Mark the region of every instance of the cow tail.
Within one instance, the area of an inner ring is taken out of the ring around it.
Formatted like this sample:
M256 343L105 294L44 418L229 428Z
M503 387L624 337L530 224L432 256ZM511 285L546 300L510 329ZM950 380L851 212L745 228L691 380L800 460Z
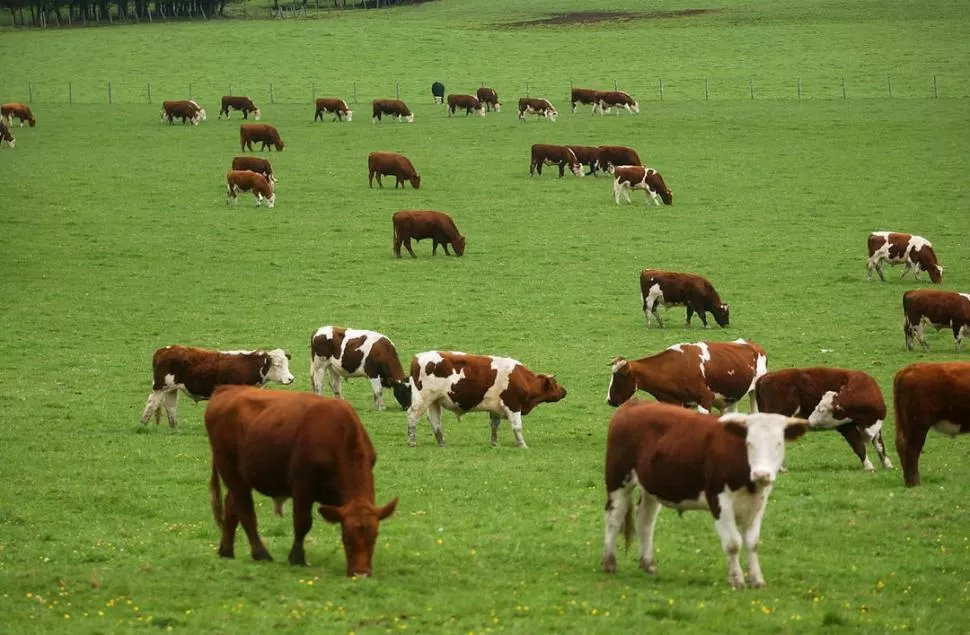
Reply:
M221 528L223 524L224 511L223 508L219 474L213 459L212 467L212 471L209 484L210 501L213 515L217 525Z
M392 233L393 247L396 248L399 243L398 240L399 237L397 223L392 220L392 227L393 225Z
M622 529L624 540L624 544L625 552L628 552L629 546L633 536L634 531L633 510L633 505L632 494L630 490L626 489L623 494L628 498L627 510L623 520Z

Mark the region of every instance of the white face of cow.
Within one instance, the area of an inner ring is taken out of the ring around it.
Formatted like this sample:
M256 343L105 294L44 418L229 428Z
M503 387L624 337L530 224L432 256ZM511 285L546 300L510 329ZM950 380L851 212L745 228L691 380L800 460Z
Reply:
M275 207L275 201L276 197L275 192L267 199L267 205L270 209Z
M808 420L810 427L814 429L833 429L852 420L848 418L842 419L836 418L834 411L835 407L833 402L837 394L833 391L827 391L823 396L813 412L809 415Z
M270 362L269 367L264 376L264 382L273 381L286 385L293 383L294 377L290 372L288 365L289 360L288 355L283 349L274 349L266 353Z
M555 110L550 108L546 112L546 117L550 119L551 121L555 122L558 115L558 112Z
M745 438L747 458L750 469L750 480L759 485L764 486L773 484L784 461L784 440L793 440L804 434L808 427L808 421L791 418L776 414L758 413L754 414L730 413L720 417L719 421L725 423L729 431Z
M352 121L352 117L353 113L351 110L348 110L344 112L344 116L345 116L347 121L350 122Z
M405 117L405 120L409 123L413 123L414 119L414 115L413 113Z
M253 112L254 116L255 121L259 121L261 117L261 113L260 109L257 109Z
M481 104L476 110L476 112L479 116L484 117L486 113L486 109L484 104Z

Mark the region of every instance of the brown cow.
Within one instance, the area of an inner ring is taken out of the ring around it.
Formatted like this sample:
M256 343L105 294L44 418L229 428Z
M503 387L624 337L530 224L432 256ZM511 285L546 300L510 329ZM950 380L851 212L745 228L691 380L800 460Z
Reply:
M273 172L272 167L269 161L263 158L247 156L238 156L233 158L232 165L232 170L247 170L261 174L269 180L275 183L278 179Z
M275 208L275 193L271 181L265 178L262 174L247 170L231 170L226 173L227 191L227 204L237 202L237 195L238 191L252 192L256 198L256 206L261 207L262 200L266 199L268 208Z
M311 354L311 388L315 394L322 394L324 378L328 378L334 397L341 398L341 380L352 377L367 377L371 384L375 409L384 411L383 388L389 386L398 402L405 411L411 404L411 392L410 383L405 375L399 360L396 348L389 338L377 332L360 329L350 329L329 325L318 329L312 334L310 342Z
M449 94L447 98L447 102L449 117L453 116L457 109L466 109L466 117L474 111L480 116L484 117L486 111L485 107L476 96L465 94Z
M319 120L323 121L325 112L334 114L333 121L346 119L348 122L352 121L353 112L349 108L347 104L343 99L335 98L316 98L316 108L314 121Z
M643 165L638 154L634 149L623 146L599 146L600 156L600 165L601 169L607 170L609 166L638 166Z
M405 210L397 212L393 215L393 250L396 257L401 258L401 245L403 244L412 257L416 257L411 245L411 239L418 241L429 238L433 241L432 256L436 255L436 250L439 244L443 245L445 254L451 255L448 251L449 243L453 248L456 256L462 256L465 248L465 237L460 234L452 218L446 213L434 211Z
M396 177L395 190L399 186L404 188L404 181L409 181L414 189L419 189L421 178L416 172L409 159L399 154L387 152L371 152L368 156L368 173L369 187L372 187L373 180L376 175L379 187L383 188L382 175L392 175Z
M943 268L939 264L931 242L920 236L902 233L881 231L871 233L868 238L867 280L871 280L873 271L877 272L881 281L885 280L882 270L882 262L888 262L892 265L903 264L904 268L900 278L905 276L911 269L915 280L921 270L926 271L932 283L942 283Z
M15 139L6 124L0 118L0 148L2 148L5 141L10 148L15 148Z
M903 300L905 342L907 350L912 350L914 336L924 351L930 350L924 335L924 322L937 329L950 328L954 337L956 349L960 349L963 335L970 331L970 294L936 290L924 289L922 290L910 290L904 293Z
M617 115L620 109L624 109L631 113L639 113L639 104L628 93L621 91L604 91L597 94L597 103L594 107L594 113L598 109L600 114L604 114L614 107L618 107Z
M493 110L496 112L500 112L501 106L497 93L494 89L486 87L482 87L476 90L476 95L480 102L485 105L486 110Z
M600 91L592 89L580 88L572 88L571 93L571 112L576 113L577 104L592 105L594 114L598 108Z
M19 119L21 129L24 125L24 121L28 121L30 127L35 127L36 121L29 106L19 102L11 102L0 105L0 119L5 119L8 126L12 125L13 116Z
M219 119L224 113L229 120L230 116L230 109L238 110L242 112L244 119L248 119L248 114L252 112L256 121L260 120L261 114L260 110L249 97L243 96L222 96Z
M600 159L600 152L598 147L590 146L569 145L567 146L575 155L577 160L581 165L585 165L589 167L589 172L584 173L587 175L592 175L596 176L601 166Z
M276 151L283 151L284 144L277 130L274 126L266 124L240 124L240 133L241 151L252 150L252 142L261 142L261 146L260 150L266 150L268 147L270 152L275 145Z
M767 372L767 357L763 348L755 343L739 339L732 342L702 342L676 344L654 355L637 360L629 361L619 356L611 361L611 376L606 403L615 407L629 400L637 390L648 392L659 401L690 407L695 406L706 412L715 406L723 412L736 410L738 402L752 391L756 379ZM751 409L754 410L754 396L750 394Z
M168 121L171 126L176 118L181 118L183 125L188 121L197 126L199 122L206 120L206 111L196 102L192 100L176 100L174 101L164 101L162 110L160 112L160 122Z
M543 165L557 165L559 170L559 178L563 178L567 166L574 175L580 177L584 176L582 165L573 151L567 146L563 146L543 144L535 144L531 146L530 171L530 176L534 176L536 172L541 176Z
M522 435L522 416L528 414L541 403L561 401L568 392L555 380L554 375L535 374L516 360L510 358L452 352L427 351L416 355L411 362L412 405L408 410L408 444L414 447L417 421L426 412L438 445L445 446L440 420L442 407L456 413L460 417L470 411L486 411L490 413L491 443L495 447L498 442L498 428L501 419L508 419L519 447L527 448Z
M621 195L625 197L628 203L632 203L629 193L630 189L643 189L646 194L645 205L651 200L659 207L661 199L664 205L672 205L672 192L667 186L659 172L654 169L641 166L618 166L607 168L614 178L614 201L619 205Z
M793 368L770 372L757 379L753 390L758 411L807 418L811 430L837 430L849 444L867 471L873 471L874 467L866 454L866 441L872 442L885 469L892 469L892 464L887 455L881 432L886 413L886 407L881 390L875 380L868 374L860 371L823 367Z
M639 567L653 576L657 571L653 544L656 521L661 507L673 508L681 513L692 510L708 510L715 520L715 526L728 561L728 583L735 588L744 586L745 578L740 566L739 555L743 545L748 558L748 584L755 588L765 586L757 551L762 520L768 499L784 459L784 440L796 440L806 432L807 422L774 414L750 414L732 413L717 419L668 405L642 402L625 405L614 414L608 430L605 469L606 495L603 570L608 573L616 572L616 541L622 531L628 543L634 528L632 492L638 486L642 491L636 514L635 528L640 542Z
M532 98L524 97L519 99L518 112L518 119L525 123L525 115L529 114L533 114L539 117L544 117L555 122L558 115L557 111L548 100L539 98Z
M647 328L649 326L651 312L656 319L659 326L664 327L658 311L660 304L667 308L674 306L686 306L686 323L689 328L695 311L699 316L704 326L708 328L706 312L710 312L720 327L727 327L729 323L729 306L721 301L719 295L711 283L701 276L695 274L648 269L643 269L640 275L642 306Z
M896 434L896 447L902 467L905 485L909 487L920 485L919 459L928 432L931 428L950 437L970 432L970 369L970 362L942 362L938 363L918 363L907 366L896 373L893 384Z
M394 116L398 122L404 120L410 123L414 121L414 114L403 101L396 99L376 99L372 101L373 110L372 121L375 123L381 120L383 115Z
M205 420L212 456L212 465L209 486L212 513L222 533L218 553L223 558L234 558L234 542L237 525L241 523L249 540L253 560L273 560L259 536L252 490L273 498L278 510L284 499L293 497L294 540L288 558L290 565L306 565L304 540L312 525L312 506L319 502L318 511L326 522L340 523L348 576L369 576L372 572L372 559L380 522L395 512L397 497L381 508L375 506L373 470L377 454L357 414L347 402L306 393L261 390L249 387L231 386L218 389L206 409ZM220 476L228 488L223 506Z
M159 409L164 403L170 427L175 427L178 393L179 389L196 402L209 399L217 386L228 384L239 385L262 385L270 381L291 385L294 379L288 368L289 353L282 349L220 352L176 345L157 349L153 356L153 390L149 397L141 419L143 426L154 413L158 425L160 413Z

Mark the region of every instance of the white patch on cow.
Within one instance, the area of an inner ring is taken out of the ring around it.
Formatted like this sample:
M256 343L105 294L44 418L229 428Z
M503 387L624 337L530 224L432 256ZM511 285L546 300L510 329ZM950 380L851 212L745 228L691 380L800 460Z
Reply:
M493 108L496 113L500 112L501 108L501 104L499 103L495 103L493 106Z
M951 437L954 437L961 433L961 426L945 420L940 420L932 427L938 432Z
M233 350L229 351L218 351L222 354L231 355L248 355L253 353L255 351L249 350Z
M369 358L374 345L379 341L384 339L390 342L383 334L368 330L360 329L346 329L341 347L335 356L326 357L318 356L313 356L311 362L310 376L312 389L317 395L322 393L324 378L329 377L331 388L335 396L340 396L340 384L342 379L353 377L368 377L371 381L375 407L383 410L383 390L380 377L374 378L368 376L365 370L365 363ZM348 371L340 362L344 355L349 341L361 338L365 338L358 350L363 354L361 362L353 371ZM333 340L333 326L325 326L317 329L314 333L312 339L323 337L329 340Z
M873 441L881 431L883 424L883 420L877 420L874 424L863 430L868 440Z
M907 253L910 251L920 251L922 248L927 246L932 247L931 243L923 237L913 235L909 242Z
M658 502L665 507L675 509L680 511L703 510L709 510L710 508L704 492L702 491L696 499L687 499L677 502L668 501L655 497Z
M784 461L784 440L785 428L790 424L789 419L783 415L763 413L747 414L734 412L721 416L718 421L737 423L746 427L746 446L751 480L757 484L767 486L774 482Z
M274 192L267 200L267 206L270 208L275 208L275 204L276 196Z
M255 109L257 110L253 111L255 121L259 121L261 117L261 113L260 109Z
M684 345L680 344L676 344L668 347L667 350L672 350L683 353L684 352L682 346Z
M288 365L289 361L283 349L274 349L266 352L270 362L269 368L263 378L263 383L274 381L286 385L293 383L294 377L290 371Z
M836 419L833 414L834 408L834 400L837 395L836 391L828 391L823 394L821 399L813 411L808 418L811 429L827 430L836 428L845 423L851 422L851 418L840 419Z
M409 115L403 118L409 123L413 123L414 119L414 115L413 113Z
M756 359L755 366L755 372L747 392L753 394L752 392L758 379L759 378L768 372L767 365L767 357L763 354L759 353ZM737 344L747 344L746 340L740 339L733 342Z
M164 382L166 386L174 388L180 387L178 383L177 385L175 381L175 376L172 374L166 374L164 378Z
M694 344L699 350L699 359L701 376L706 378L706 362L710 362L711 357L708 345L704 342L698 342Z
M353 112L351 110L347 110L343 113L346 118L347 121L350 122L352 121Z

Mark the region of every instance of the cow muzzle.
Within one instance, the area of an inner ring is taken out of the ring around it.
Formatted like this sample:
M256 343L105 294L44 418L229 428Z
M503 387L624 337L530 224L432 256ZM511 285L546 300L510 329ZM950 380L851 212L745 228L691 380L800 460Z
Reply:
M751 480L756 484L762 486L767 486L773 484L775 476L771 471L765 470L752 470L750 474Z

